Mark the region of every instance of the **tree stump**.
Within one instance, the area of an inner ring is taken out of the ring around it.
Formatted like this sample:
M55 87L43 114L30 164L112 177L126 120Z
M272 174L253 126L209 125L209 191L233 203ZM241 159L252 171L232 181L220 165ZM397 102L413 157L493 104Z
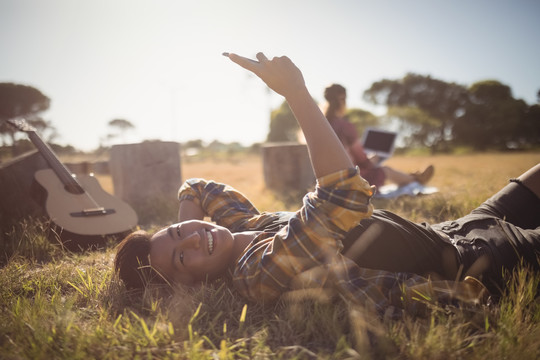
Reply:
M169 223L176 220L176 215L178 210L177 193L182 181L181 175L180 144L175 142L152 141L136 144L114 145L111 149L109 166L114 188L114 194L130 204L137 213L140 224L146 225L154 223Z
M306 144L292 143L269 143L262 146L263 169L265 184L270 189L281 191L306 191L315 184L315 177L312 168Z

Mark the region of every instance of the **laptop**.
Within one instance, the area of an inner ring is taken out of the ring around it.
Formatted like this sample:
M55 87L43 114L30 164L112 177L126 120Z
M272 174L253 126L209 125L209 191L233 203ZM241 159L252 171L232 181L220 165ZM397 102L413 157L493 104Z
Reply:
M364 132L361 142L364 149L367 154L375 154L379 156L379 165L386 160L391 157L394 151L395 143L397 137L397 133L392 131L383 130L375 128L367 128Z

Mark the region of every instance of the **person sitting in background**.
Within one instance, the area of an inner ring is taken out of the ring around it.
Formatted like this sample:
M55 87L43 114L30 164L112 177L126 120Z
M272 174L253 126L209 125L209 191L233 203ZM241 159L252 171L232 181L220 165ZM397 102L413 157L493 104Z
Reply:
M332 84L325 89L324 96L327 102L325 111L324 112L334 131L345 147L354 163L359 167L361 176L371 184L380 187L387 181L402 186L406 185L415 181L425 185L432 177L434 173L434 167L430 165L420 172L408 173L400 171L388 166L379 165L379 160L376 156L368 157L359 139L355 126L349 122L346 116L346 89L342 86L338 84Z
M157 282L193 286L224 277L229 278L237 291L249 301L274 302L283 295L314 293L316 297L329 293L338 295L354 304L364 305L381 316L400 316L405 309L414 313L423 306L419 294L433 300L475 302L482 301L487 288L497 290L504 289L503 269L512 270L523 262L538 271L540 267L536 256L540 249L540 164L508 185L470 214L460 219L434 225L416 224L384 210L374 210L370 200L375 190L360 175L335 133L307 90L302 73L288 57L279 57L268 60L264 54L258 53L258 62L233 54L228 55L232 61L257 75L273 90L285 97L304 133L317 183L315 190L305 195L303 205L297 212L260 213L244 195L227 185L201 179L188 179L179 190L179 222L165 227L153 234L141 231L130 234L118 245L114 268L128 289L144 289L148 283ZM204 221L209 216L213 222Z

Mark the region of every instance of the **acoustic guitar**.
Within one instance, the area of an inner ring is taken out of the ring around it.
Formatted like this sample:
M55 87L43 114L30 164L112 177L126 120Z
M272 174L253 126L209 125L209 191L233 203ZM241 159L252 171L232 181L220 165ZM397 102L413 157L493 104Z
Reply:
M55 231L70 248L85 247L99 243L103 244L106 238L123 236L133 229L138 223L138 217L134 210L125 202L104 191L95 177L91 175L76 175L71 173L60 161L49 146L40 138L35 129L23 119L11 119L7 122L21 131L25 132L47 162L51 168L36 171L34 176L36 181L47 192L44 207L49 219L58 227Z

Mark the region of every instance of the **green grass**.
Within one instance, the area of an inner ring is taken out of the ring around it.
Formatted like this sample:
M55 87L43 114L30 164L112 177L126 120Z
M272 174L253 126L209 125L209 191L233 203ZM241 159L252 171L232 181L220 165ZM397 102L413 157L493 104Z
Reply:
M45 237L47 224L22 220L11 232L2 235L0 253L0 359L297 359L540 359L540 302L536 295L540 277L524 269L508 275L509 291L497 302L474 307L443 307L431 304L427 315L422 317L405 316L401 321L380 320L364 308L351 306L337 299L286 299L272 306L247 304L223 281L196 289L176 288L149 288L142 294L128 293L111 270L114 253L113 243L101 251L73 253L67 251ZM387 208L414 220L435 222L457 217L468 212L485 197L483 193L467 196L444 193L438 195L389 201L378 200L375 206Z
M511 291L498 303L467 309L432 307L427 317L407 317L401 321L381 321L361 307L350 307L341 301L285 300L271 307L247 304L222 281L196 290L181 288L149 288L142 294L129 294L110 270L114 253L113 248L80 254L68 253L46 244L41 224L33 226L27 225L17 231L20 253L12 255L0 272L0 359L89 359L178 358L182 359L245 358L329 358L414 358L435 359L466 358L470 359L503 358L536 359L540 354L540 304L535 296L540 277L523 270L516 272L510 282ZM47 252L47 256L23 249L35 246Z

